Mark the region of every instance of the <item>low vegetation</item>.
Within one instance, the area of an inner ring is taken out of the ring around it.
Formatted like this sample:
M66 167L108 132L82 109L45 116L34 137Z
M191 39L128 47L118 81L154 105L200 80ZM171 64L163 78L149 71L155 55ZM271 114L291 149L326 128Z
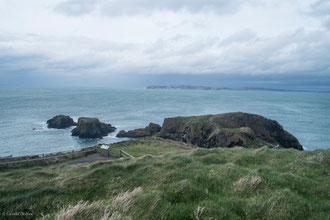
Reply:
M87 164L70 165L66 163L46 166L14 169L0 172L0 214L23 213L25 216L10 216L11 218L70 219L252 219L330 219L330 150L302 151L291 149L271 149L266 147L258 149L234 148L205 149L197 148L178 142L156 138L143 139L113 144L113 149L121 149L136 157L132 159L125 159Z
M109 145L111 146L110 155L115 156L119 156L119 150L123 150L133 156L138 157L148 155L152 155L156 156L163 155L167 153L173 154L174 153L180 153L190 151L194 148L196 148L196 146L191 145L177 141L167 140L160 138L155 137L146 138L142 139L125 141Z

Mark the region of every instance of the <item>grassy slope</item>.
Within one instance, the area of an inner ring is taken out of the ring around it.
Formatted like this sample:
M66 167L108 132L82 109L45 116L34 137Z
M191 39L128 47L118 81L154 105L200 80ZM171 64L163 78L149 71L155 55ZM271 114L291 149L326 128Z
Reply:
M136 219L253 219L330 219L330 150L320 150L309 152L301 152L296 150L246 149L241 148L225 149L201 149L189 148L176 142L152 138L120 143L114 146L123 149L134 156L139 156L143 154L143 148L149 154L154 154L131 159L70 166L66 164L10 170L0 173L0 212L30 212L34 214L33 218L38 216L50 214L46 218L53 218L64 219L68 217L79 219L85 219L100 218L104 216L114 219L118 219L129 216Z
M113 144L111 144L111 148L110 153L113 156L119 156L119 150L123 150L128 153L135 157L138 157L150 154L155 156L162 155L168 153L179 153L184 152L188 150L193 150L191 149L195 147L187 144L175 141L170 140L166 140L159 138L148 138L144 139L134 140L125 141Z

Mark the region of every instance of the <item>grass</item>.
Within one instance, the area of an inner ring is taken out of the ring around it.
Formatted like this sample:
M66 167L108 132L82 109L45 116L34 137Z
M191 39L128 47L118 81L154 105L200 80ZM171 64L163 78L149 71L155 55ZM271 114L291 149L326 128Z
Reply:
M208 122L209 118L213 115L203 115L199 116L195 116L181 117L185 122L185 123L189 124L200 123Z
M150 154L155 156L162 155L168 153L178 153L183 152L189 150L191 150L194 146L189 145L184 143L170 140L166 140L161 138L153 137L149 137L151 138L147 138L134 140L125 141L113 144L111 144L110 150L110 154L113 156L119 156L120 152L118 151L123 150L131 155L135 157L138 157Z
M0 213L4 212L8 213L21 212L32 213L33 216L25 216L25 218L66 219L225 219L330 219L330 150L320 150L304 152L288 149L273 150L268 148L252 149L237 148L225 149L209 149L191 148L187 145L157 138L148 138L134 141L122 142L112 146L117 149L123 149L137 158L86 164L72 165L64 164L11 170L0 173ZM21 219L21 216L11 217Z

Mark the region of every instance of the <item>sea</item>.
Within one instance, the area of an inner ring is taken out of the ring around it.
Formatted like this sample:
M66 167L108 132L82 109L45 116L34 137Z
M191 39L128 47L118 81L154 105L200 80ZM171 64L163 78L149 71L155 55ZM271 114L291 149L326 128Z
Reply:
M236 91L222 90L218 91L200 90L164 90L132 89L90 88L72 88L68 87L54 88L31 88L9 87L0 87L0 157L11 156L19 156L50 153L76 150L101 143L112 143L124 140L115 137L119 131L145 127L151 122L162 124L165 117L217 114L229 112L245 112L259 114L265 117L276 120L288 131L298 138L305 150L325 149L330 148L330 93L270 91ZM61 129L48 129L46 124L47 120L59 114L70 115L75 121L80 117L98 117L102 122L109 123L116 127L117 131L102 139L81 139L70 135L73 128Z

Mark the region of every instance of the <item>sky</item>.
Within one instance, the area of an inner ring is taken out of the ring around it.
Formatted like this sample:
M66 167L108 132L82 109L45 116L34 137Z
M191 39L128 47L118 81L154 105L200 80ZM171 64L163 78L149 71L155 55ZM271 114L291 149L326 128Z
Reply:
M163 1L143 0L0 0L0 85L18 85L49 86L53 85L76 86L141 87L151 84L159 84L163 85L176 84L206 85L220 87L258 87L330 90L330 0L169 0Z

